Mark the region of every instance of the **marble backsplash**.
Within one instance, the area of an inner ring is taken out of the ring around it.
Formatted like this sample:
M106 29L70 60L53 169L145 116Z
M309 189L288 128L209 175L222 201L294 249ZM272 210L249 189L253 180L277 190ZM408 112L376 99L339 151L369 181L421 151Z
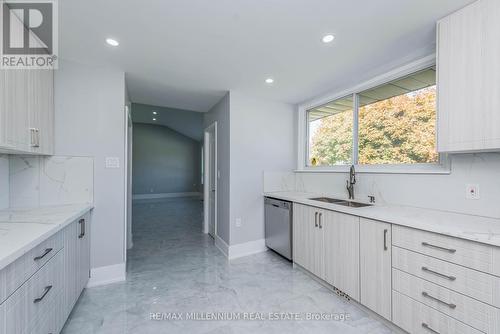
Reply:
M366 201L369 195L375 196L378 204L404 205L498 218L500 218L500 207L498 203L500 196L500 153L483 153L479 154L461 154L451 155L451 172L447 174L394 174L372 173L358 173L355 188L356 199ZM347 173L317 173L285 171L283 172L264 172L264 192L281 191L289 191L306 192L341 197L347 197L346 187ZM480 198L476 200L466 200L466 184L475 184L479 185Z
M21 156L13 155L8 158L9 162L9 203L11 208L30 207L37 207L51 205L58 205L84 203L93 203L93 165L94 163L93 158L88 157L44 156Z

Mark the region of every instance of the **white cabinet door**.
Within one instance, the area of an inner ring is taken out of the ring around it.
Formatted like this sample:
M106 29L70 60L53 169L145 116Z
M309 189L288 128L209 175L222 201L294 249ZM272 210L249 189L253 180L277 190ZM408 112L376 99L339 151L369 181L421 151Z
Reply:
M31 77L31 74L29 70L1 70L1 81L0 88L1 92L0 107L0 135L1 141L0 146L5 149L27 152L31 151L30 115L29 108L28 94Z
M54 144L54 72L51 70L32 70L32 78L30 81L30 88L31 92L29 96L30 124L30 128L35 129L36 143L32 148L32 152L47 155L53 154Z
M90 213L78 220L77 253L77 291L78 297L83 290L86 286L88 282L90 274Z
M294 204L293 225L293 261L317 276L322 277L323 273L322 256L322 249L323 241L322 232L319 227L319 216L322 210L312 207L298 204Z
M53 154L54 140L54 101L53 70L1 70L0 75L0 149L13 152L47 154Z
M77 222L75 221L66 227L63 232L64 236L64 246L63 250L64 258L64 283L65 281L64 290L64 311L65 319L68 317L78 297L76 283L77 285L77 260L76 262L77 254Z
M391 301L392 287L391 258L391 224L361 218L360 223L360 303L389 320L391 320L391 312L392 308Z
M321 219L321 228L324 234L324 242L323 253L325 273L324 278L325 281L347 294L354 299L359 301L359 217L326 210L324 212L324 219Z
M438 152L467 152L500 149L500 91L497 86L500 81L500 39L497 34L500 29L500 2L496 0L480 0L441 20L438 25Z

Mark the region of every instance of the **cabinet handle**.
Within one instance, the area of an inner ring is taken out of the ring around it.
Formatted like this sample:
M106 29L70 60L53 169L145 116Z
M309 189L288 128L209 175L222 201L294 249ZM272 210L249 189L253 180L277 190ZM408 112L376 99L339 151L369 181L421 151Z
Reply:
M427 268L428 267L421 267L422 271L430 273L447 279L451 281L455 281L456 279L457 278L453 276L449 276L435 271Z
M456 307L456 305L454 304L445 302L437 298L430 295L426 292L422 292L422 296L423 296L430 299L447 306L452 309L455 309Z
M39 147L39 140L37 138L37 129L35 128L30 128L30 139L31 147Z
M45 286L44 292L41 297L34 299L33 303L38 303L42 301L52 288L52 286L47 286L46 288Z
M322 213L319 213L319 228L322 229Z
M422 323L422 327L426 329L432 333L436 334L440 334L439 332L431 328L428 324L424 323Z
M80 228L80 233L78 237L80 239L84 237L85 235L85 219L81 219L79 220Z
M44 253L40 255L35 257L34 260L35 261L41 260L42 259L47 255L54 249L52 248L49 248L45 249Z
M40 131L37 127L36 132L36 147L40 147Z
M315 227L318 227L318 212L315 212Z
M384 241L384 251L387 251L388 250L387 243L387 237L388 229L384 229L384 237L383 235Z
M452 249L439 246L427 243L428 242L421 242L422 246L433 248L440 250L445 251L452 253L455 253L456 251L456 249Z

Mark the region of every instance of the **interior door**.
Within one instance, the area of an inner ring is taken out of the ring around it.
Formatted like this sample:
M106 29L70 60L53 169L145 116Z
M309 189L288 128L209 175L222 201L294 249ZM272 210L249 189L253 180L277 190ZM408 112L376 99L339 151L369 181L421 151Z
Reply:
M216 151L215 128L213 127L209 132L209 141L208 160L209 164L208 168L209 172L209 210L209 235L215 238L215 231L216 209L216 182L217 178L216 163Z

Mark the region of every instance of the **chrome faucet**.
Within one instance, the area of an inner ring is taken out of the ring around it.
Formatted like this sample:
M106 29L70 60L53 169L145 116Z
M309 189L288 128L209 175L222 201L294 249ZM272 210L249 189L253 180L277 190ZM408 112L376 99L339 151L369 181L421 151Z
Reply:
M348 192L349 198L350 199L354 199L354 185L356 182L355 168L353 164L350 168L349 177L349 179L346 186Z

